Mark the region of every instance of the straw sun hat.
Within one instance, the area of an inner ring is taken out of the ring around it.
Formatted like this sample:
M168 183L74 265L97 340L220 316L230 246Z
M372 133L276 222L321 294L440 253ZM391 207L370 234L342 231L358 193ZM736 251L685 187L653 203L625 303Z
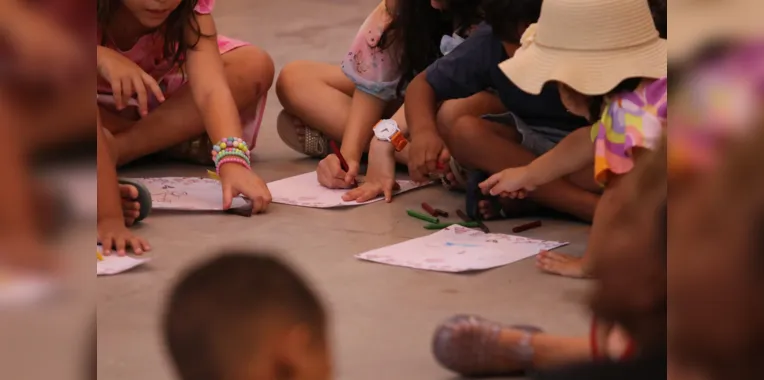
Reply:
M634 77L659 78L667 76L667 54L666 41L660 38L646 0L544 0L538 23L530 26L521 39L522 44L513 57L498 66L514 84L527 93L539 94L544 84L550 81L563 82L580 93L588 95L602 95L611 90L625 79Z

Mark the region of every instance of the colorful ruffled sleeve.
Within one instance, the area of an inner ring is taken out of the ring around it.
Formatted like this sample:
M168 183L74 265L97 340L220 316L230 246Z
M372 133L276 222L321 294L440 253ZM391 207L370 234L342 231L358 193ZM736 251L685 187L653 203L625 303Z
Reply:
M358 89L386 101L394 99L396 95L396 88L401 77L396 60L389 51L381 49L377 46L384 31L391 21L383 0L368 17L362 25L341 65L343 73L353 81Z
M592 128L592 137L595 148L595 179L601 184L606 184L609 176L613 174L618 175L628 173L634 166L632 151L634 147L639 147L653 150L658 146L663 135L667 116L667 77L652 81L644 81L635 91L616 95L608 99L601 118Z

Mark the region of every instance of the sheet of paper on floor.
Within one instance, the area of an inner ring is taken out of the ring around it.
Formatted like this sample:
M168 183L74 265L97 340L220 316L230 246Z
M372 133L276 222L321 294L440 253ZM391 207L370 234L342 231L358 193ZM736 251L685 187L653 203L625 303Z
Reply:
M211 211L222 210L222 190L220 182L213 179L194 177L161 177L157 178L135 178L145 184L151 194L154 209L201 211ZM233 200L233 209L248 204L243 198L238 197Z
M433 234L356 255L357 258L384 264L427 270L453 273L485 270L506 265L535 255L542 250L549 250L569 244L564 242L546 241L505 234L487 234L483 232L459 226L452 226Z
M383 199L382 197L376 198L367 202L359 203L355 201L346 202L342 200L342 196L349 190L343 189L329 189L322 186L318 183L316 172L310 172L304 174L268 183L274 202L275 203L315 208L327 208L348 207L355 206L377 202ZM409 180L397 180L401 188L394 194L398 194L426 186L429 184L418 185L414 182Z
M138 258L130 256L118 256L115 254L107 256L102 256L104 260L97 260L97 276L113 275L126 272L151 260L148 258ZM102 254L102 247L97 245L97 251Z

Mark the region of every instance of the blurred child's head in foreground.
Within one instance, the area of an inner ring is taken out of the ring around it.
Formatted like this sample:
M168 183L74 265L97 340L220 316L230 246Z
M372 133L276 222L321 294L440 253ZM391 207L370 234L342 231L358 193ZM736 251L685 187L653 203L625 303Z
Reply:
M266 379L325 380L331 378L331 362L327 332L327 317L318 297L298 274L272 256L234 251L225 253L186 272L172 290L164 315L164 337L178 374L182 380L247 380Z

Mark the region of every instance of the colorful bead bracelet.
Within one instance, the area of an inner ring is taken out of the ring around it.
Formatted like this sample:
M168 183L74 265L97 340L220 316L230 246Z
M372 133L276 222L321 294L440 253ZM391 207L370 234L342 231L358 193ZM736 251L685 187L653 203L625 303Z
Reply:
M240 163L235 160L229 160L226 158L234 158L239 159L249 168L251 164L250 159L250 151L246 143L243 139L236 137L229 137L221 140L213 146L211 153L215 165L218 172L221 165L227 162L233 162Z
M248 162L238 157L231 156L223 158L217 163L216 173L219 177L220 175L220 168L224 165L222 164L231 163L235 163L243 166L247 168L247 169L251 169L251 167Z

